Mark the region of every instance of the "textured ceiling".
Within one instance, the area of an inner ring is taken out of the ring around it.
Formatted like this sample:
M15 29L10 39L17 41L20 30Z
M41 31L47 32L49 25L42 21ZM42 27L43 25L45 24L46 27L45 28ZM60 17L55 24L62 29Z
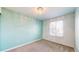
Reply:
M59 16L61 16L75 11L75 8L73 7L45 7L46 9L45 13L44 13L40 15L36 14L34 10L35 7L5 7L8 9L18 12L22 13L28 16L33 17L37 19L44 20L52 18Z

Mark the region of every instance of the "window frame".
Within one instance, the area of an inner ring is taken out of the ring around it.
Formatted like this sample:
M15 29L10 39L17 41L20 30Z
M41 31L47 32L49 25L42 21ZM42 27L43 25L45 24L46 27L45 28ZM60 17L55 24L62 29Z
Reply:
M52 36L63 37L64 35L64 21L62 20L58 20L56 21L50 21L49 24L49 35ZM55 24L61 21L63 21L61 23L63 24L60 26L62 29L62 34L61 32L59 36L59 33L55 30L59 30L57 28L57 24ZM54 28L55 26L54 31L54 33L51 32L53 32L51 28L50 30L51 25L52 27L51 23L55 23Z

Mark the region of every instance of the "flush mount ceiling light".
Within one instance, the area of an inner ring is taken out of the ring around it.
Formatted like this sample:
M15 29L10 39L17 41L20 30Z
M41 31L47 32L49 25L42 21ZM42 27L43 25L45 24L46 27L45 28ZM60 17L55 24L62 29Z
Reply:
M46 8L42 7L38 7L34 9L36 14L43 14L46 10Z

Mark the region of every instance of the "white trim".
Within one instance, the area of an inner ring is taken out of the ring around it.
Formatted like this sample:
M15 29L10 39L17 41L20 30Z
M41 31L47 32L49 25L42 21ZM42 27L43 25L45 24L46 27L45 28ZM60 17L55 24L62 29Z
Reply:
M30 42L19 45L8 49L1 51L0 52L6 52L10 50L18 48L28 44L34 43L33 42L41 40L42 39L37 39L39 40L34 40Z
M46 40L57 43L63 45L74 48L74 47L67 44L65 44L61 42L57 42L53 40L49 39L44 39Z

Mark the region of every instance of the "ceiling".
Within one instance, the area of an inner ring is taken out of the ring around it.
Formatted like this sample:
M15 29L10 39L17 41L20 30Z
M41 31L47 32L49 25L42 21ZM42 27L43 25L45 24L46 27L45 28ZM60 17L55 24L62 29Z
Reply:
M36 14L34 10L35 7L5 7L8 9L18 12L22 13L28 16L33 17L37 19L44 20L52 18L59 16L61 16L75 11L75 8L73 7L45 7L46 9L45 13L44 13L40 15Z

